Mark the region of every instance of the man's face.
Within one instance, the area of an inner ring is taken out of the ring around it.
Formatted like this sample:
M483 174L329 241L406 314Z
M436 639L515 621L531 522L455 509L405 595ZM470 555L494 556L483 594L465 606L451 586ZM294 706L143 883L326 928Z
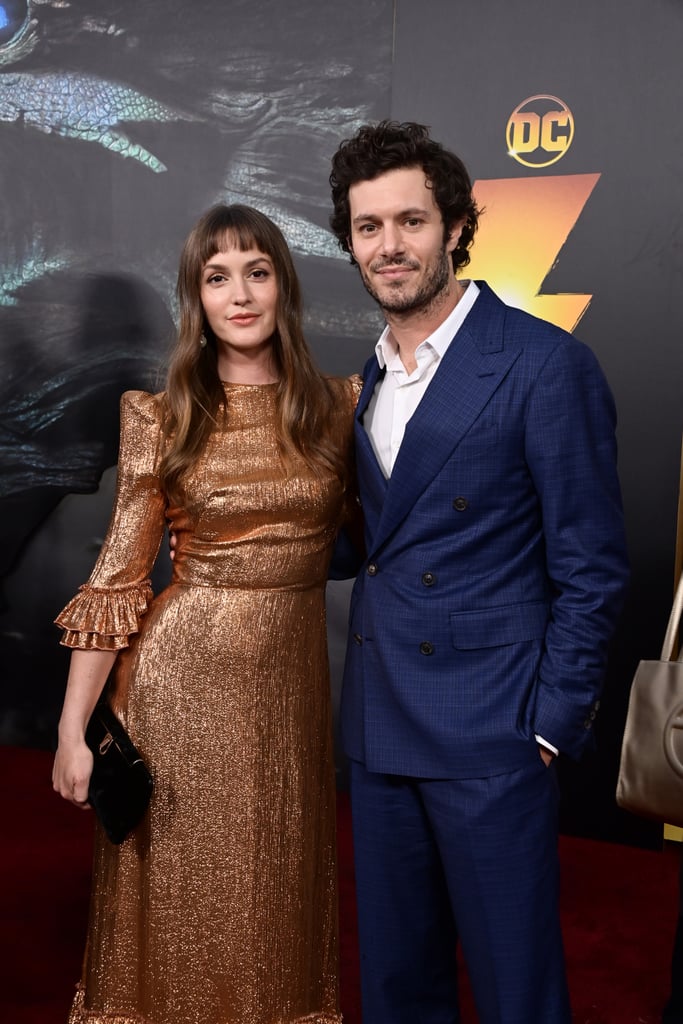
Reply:
M389 171L374 179L358 182L349 188L351 227L349 242L366 288L387 314L409 314L418 311L422 312L447 300L455 285L450 255L457 243L464 221L458 222L444 242L444 227L441 214L421 168L415 167Z

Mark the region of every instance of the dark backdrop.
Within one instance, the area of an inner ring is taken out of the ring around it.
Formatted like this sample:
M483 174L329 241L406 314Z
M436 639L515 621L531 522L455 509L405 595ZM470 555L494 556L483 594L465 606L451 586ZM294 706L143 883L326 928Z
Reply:
M681 406L683 151L678 67L683 46L683 9L677 0L519 0L486 0L476 5L450 0L345 0L344 5L307 0L211 3L200 0L99 3L76 0L69 4L0 3L0 492L2 566L0 742L50 746L67 665L51 620L92 565L108 519L116 448L118 395L127 387L158 387L173 326L173 283L180 242L199 213L217 199L251 201L280 222L295 252L307 299L309 336L323 368L342 374L360 369L380 327L376 311L327 232L329 158L337 143L363 121L387 116L424 121L467 161L486 209L473 254L472 275L485 277L505 298L571 328L596 351L614 391L619 413L620 465L633 570L631 596L615 643L598 730L599 750L579 765L562 765L563 827L569 831L649 844L658 842L661 831L616 810L613 793L630 677L638 659L658 654L671 598ZM560 110L551 149L510 156L506 132L510 115L519 107L533 119ZM335 680L340 666L347 587L330 588L331 650Z
M500 0L474 5L446 1L428 5L435 22L428 31L420 5L398 2L391 114L430 123L436 134L462 155L475 179L524 179L532 190L527 217L538 220L554 238L553 210L540 202L556 176L600 175L560 251L551 253L542 293L589 293L592 297L574 332L597 353L615 394L619 420L620 469L633 574L630 599L615 643L598 728L598 751L578 766L562 762L564 824L566 829L607 837L656 842L662 831L617 810L613 796L630 680L638 658L658 656L671 602L682 411L683 256L681 212L683 208L683 128L679 112L680 91L677 67L683 47L683 7L674 0L575 0L526 0L512 5ZM573 114L574 134L568 150L552 166L529 168L507 155L507 118L527 98L547 93L562 100ZM528 221L511 224L495 269L505 279L506 265L523 263L536 227ZM475 241L472 275L488 269L477 265ZM558 186L557 207L568 187L566 181Z

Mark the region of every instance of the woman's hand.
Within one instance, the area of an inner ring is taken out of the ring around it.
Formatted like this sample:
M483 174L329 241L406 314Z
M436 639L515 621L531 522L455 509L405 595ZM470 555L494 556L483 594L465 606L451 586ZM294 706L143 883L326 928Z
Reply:
M93 765L93 755L84 740L77 741L65 740L60 740L53 766L52 777L53 789L76 806L86 810L89 806L88 801L88 787Z

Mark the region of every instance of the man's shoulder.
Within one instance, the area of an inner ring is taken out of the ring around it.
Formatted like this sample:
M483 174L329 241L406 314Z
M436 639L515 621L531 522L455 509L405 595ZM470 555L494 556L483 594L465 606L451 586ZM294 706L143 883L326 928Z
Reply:
M477 301L472 311L478 308L479 313L486 316L496 316L501 318L507 329L521 329L535 336L546 336L560 340L576 340L572 334L551 322L508 303L501 299L485 281L477 281L476 283L480 291Z
M566 348L570 351L577 351L586 348L585 344L568 331L550 322L512 305L499 298L490 286L482 281L477 281L480 293L470 315L470 328L476 332L490 332L496 335L502 348L520 348L530 354L535 352L548 354L552 350L559 348Z

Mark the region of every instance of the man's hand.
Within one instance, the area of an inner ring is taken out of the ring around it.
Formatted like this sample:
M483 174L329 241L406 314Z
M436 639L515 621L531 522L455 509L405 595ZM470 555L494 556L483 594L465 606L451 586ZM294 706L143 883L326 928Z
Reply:
M543 746L539 744L538 749L541 757L546 767L549 767L553 760L555 756L550 750Z

